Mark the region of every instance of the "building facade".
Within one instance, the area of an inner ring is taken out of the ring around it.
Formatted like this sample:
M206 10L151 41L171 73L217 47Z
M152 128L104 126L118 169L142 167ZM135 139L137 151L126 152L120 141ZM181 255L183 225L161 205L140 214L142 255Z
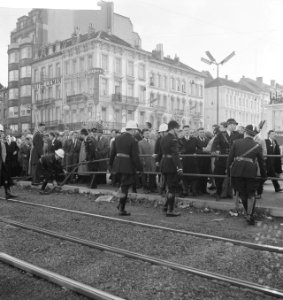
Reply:
M31 129L32 126L32 92L36 92L36 85L49 81L45 78L41 78L38 82L33 82L38 79L34 78L32 83L32 75L31 68L34 61L38 63L39 59L48 56L52 51L45 46L51 44L55 47L56 41L65 39L69 37L75 29L77 36L80 36L80 31L87 32L90 25L92 29L99 30L103 30L111 34L115 34L126 40L133 47L140 48L141 42L139 35L133 31L133 26L129 18L114 13L114 3L101 1L99 3L101 10L75 10L33 9L27 16L23 16L18 19L15 30L12 31L10 37L10 44L8 47L8 99L7 104L8 110L6 123L8 128L15 134ZM37 106L33 108L42 111L44 106L40 108ZM39 94L38 98L48 96ZM64 21L64 26L60 26L63 19ZM48 85L47 90L51 90ZM44 51L50 51L45 54Z
M207 130L211 130L212 126L217 123L216 119L217 113L217 86L219 89L219 122L223 122L230 118L234 118L241 125L245 126L249 124L258 125L261 119L262 113L262 106L261 99L258 94L249 89L245 86L239 83L233 82L233 81L221 78L217 78L210 82L205 87L205 113L204 111L205 127Z
M45 122L47 127L61 129L78 129L84 127L94 127L98 121L105 129L121 129L129 119L134 119L142 126L149 120L156 129L163 122L167 122L172 118L177 120L182 124L189 124L195 127L203 126L204 75L181 63L177 58L173 59L161 57L156 49L151 53L135 47L114 35L101 31L95 31L91 25L87 34L82 35L75 32L70 39L48 45L40 52L32 65L32 81L33 91L32 95L33 119L34 126L39 122Z
M7 127L5 121L6 123L7 106L6 106L8 103L8 88L3 86L0 83L0 124L1 124L5 127Z

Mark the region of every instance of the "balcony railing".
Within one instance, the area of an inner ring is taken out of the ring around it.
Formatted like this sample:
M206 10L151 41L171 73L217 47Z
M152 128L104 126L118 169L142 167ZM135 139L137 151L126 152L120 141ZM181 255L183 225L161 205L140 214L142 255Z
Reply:
M278 97L276 98L270 98L270 103L268 104L282 104L283 102L283 97Z
M42 106L54 105L56 100L55 98L50 98L46 99L38 100L36 102L37 107Z
M67 101L68 105L70 103L76 103L80 102L87 101L87 97L86 95L81 93L82 94L78 94L67 96Z
M129 96L125 96L121 94L112 94L112 102L114 102L124 104L136 106L138 106L139 102L139 99L136 97Z
M185 109L175 109L174 112L175 115L178 115L183 116L185 111L183 110Z

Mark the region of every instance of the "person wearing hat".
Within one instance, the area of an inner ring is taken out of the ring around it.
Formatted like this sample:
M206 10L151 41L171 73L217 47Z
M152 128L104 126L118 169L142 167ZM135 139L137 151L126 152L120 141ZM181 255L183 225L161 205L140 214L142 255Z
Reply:
M62 162L64 158L64 150L60 148L60 149L55 150L55 153L48 154L44 155L39 159L41 175L43 176L43 183L41 187L41 191L44 195L48 182L52 182L54 186L57 186L57 182L59 178L59 175L63 173Z
M166 200L164 207L164 211L166 212L166 216L171 217L179 216L181 214L174 211L175 203L175 194L179 184L178 174L180 177L183 173L182 165L180 159L179 152L178 133L180 126L175 120L171 120L168 124L168 134L161 139L160 146L160 152L159 156L160 164L160 169L165 179L167 187L167 191Z
M212 154L229 154L232 144L235 140L240 139L238 133L235 133L236 127L239 124L233 119L231 118L226 121L227 126L225 131L221 131L221 132L217 134L213 142L211 149ZM220 197L232 197L232 192L229 186L225 184L225 190L223 187L224 178L219 178L215 178L216 189L215 198L216 196L216 201L220 201ZM227 161L227 157L216 157L215 160L214 175L225 175L226 171Z
M4 186L6 199L13 198L17 196L15 194L14 196L11 192L10 188L13 184L13 182L11 178L7 169L6 160L7 155L6 150L4 138L4 128L2 124L0 124L0 186Z
M120 187L121 191L121 196L119 200L119 204L118 206L120 216L127 216L131 214L125 210L129 187L135 183L135 177L136 173L142 171L142 167L141 162L139 156L139 151L138 144L134 137L136 131L138 127L135 121L129 120L126 124L126 132L117 137L114 142L110 155L109 166L110 170L115 173L117 177L120 177L121 185Z
M44 143L43 138L43 133L45 129L45 125L44 123L40 123L33 136L32 143L32 148L30 157L31 171L32 181L32 185L39 185L40 183L39 173L38 168L38 163L39 159L43 154L43 147Z
M98 127L96 136L97 142L96 152L97 154L97 159L105 159L109 157L110 146L109 141L103 133L103 129ZM96 179L97 184L105 184L107 183L106 178L106 174L108 166L108 162L105 160L106 161L102 161L98 162L98 166L97 167L98 171L104 172L106 173L97 174Z
M247 220L248 224L253 225L255 224L254 217L254 210L256 203L255 195L259 182L257 179L257 163L259 167L262 179L266 179L266 169L264 161L262 149L260 145L254 141L254 137L256 134L252 124L245 127L244 138L234 141L227 161L227 173L231 178L232 185L236 192L238 192L247 215Z

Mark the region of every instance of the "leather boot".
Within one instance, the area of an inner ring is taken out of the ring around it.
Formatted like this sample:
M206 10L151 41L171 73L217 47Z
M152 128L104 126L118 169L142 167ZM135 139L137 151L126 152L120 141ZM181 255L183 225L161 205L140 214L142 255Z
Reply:
M130 213L125 210L125 207L127 198L125 196L124 198L120 198L120 202L118 206L119 208L119 215L122 216L127 216L131 215Z
M249 225L254 225L255 223L255 221L253 215L256 202L255 196L252 196L248 198L247 203L247 221Z
M166 215L168 217L175 217L180 216L180 213L174 211L175 199L175 195L171 193L168 193L168 209Z

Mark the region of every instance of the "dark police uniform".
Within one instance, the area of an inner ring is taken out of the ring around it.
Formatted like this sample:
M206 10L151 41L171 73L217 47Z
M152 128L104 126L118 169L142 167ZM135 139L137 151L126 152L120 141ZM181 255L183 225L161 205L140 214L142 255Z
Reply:
M167 197L165 205L164 210L168 210L166 215L171 216L179 215L174 213L175 195L179 180L178 177L178 170L182 170L182 166L181 161L179 155L179 145L177 137L169 132L166 136L161 139L160 144L160 155L162 156L160 164L160 169L165 178L167 185L168 192L167 193Z
M239 136L237 132L231 132L230 137L226 130L225 132L220 132L215 138L212 145L211 152L215 152L219 150L220 154L229 154L232 144L235 140L239 139ZM225 157L216 157L215 161L215 165L214 174L217 175L225 175L227 164L227 158ZM219 198L222 192L222 187L224 179L225 178L217 178L216 176L215 180L216 188L216 194Z
M227 165L227 172L231 177L232 185L235 190L238 191L244 207L247 213L249 222L253 224L253 213L255 205L255 193L258 187L259 182L256 178L257 174L257 166L256 159L260 170L261 177L266 178L266 170L264 161L263 157L262 148L254 141L252 137L245 137L247 138L236 140L233 144L228 158ZM251 149L254 149L245 155L244 154ZM253 147L258 146L255 148Z
M113 144L110 155L109 165L110 167L116 175L116 176L121 178L121 191L123 195L120 199L119 208L121 215L125 215L129 214L125 211L126 199L127 201L128 191L129 187L135 183L135 175L137 171L142 172L142 166L139 157L139 153L138 144L134 137L130 133L126 132L116 138Z

